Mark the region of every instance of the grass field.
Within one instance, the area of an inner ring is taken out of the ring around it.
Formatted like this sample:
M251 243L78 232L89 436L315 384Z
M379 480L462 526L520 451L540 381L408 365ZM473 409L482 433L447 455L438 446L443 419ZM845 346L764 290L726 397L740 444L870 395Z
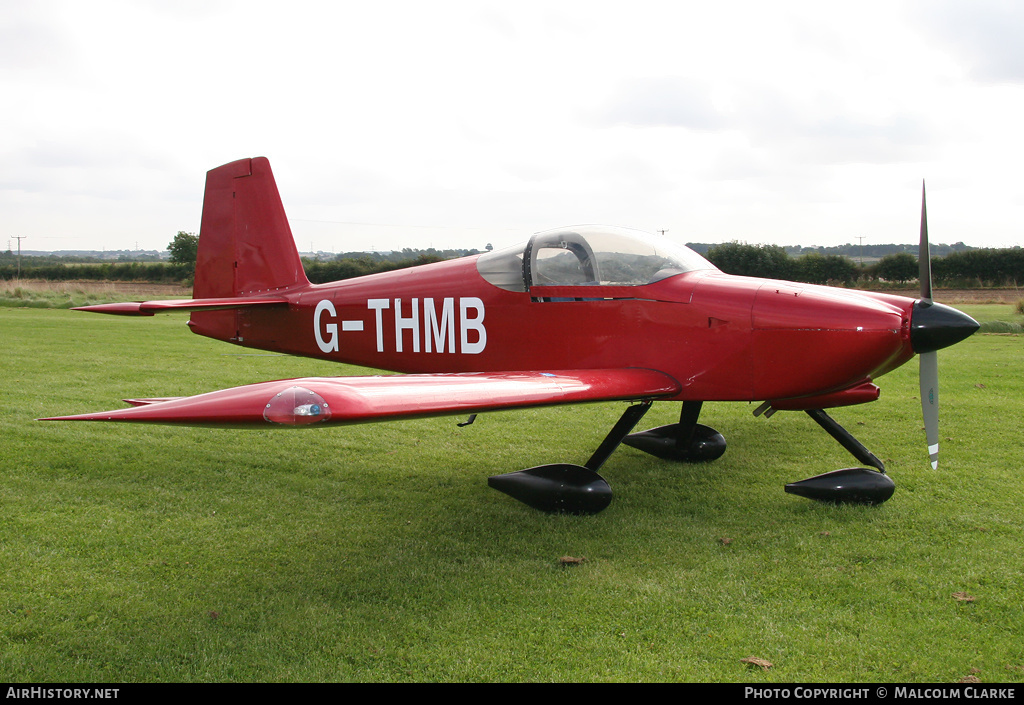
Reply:
M486 476L548 462L584 462L620 414L621 403L489 414L464 429L448 418L320 430L246 431L33 421L40 416L118 408L122 397L184 395L273 378L360 372L321 362L253 353L189 334L182 316L126 318L27 308L0 308L4 355L0 380L0 680L12 682L299 681L528 681L953 682L969 676L985 682L1024 681L1024 493L1020 473L1024 337L981 334L941 353L942 446L939 470L929 468L917 396L916 361L881 379L881 401L834 411L833 415L884 460L898 487L894 498L881 507L831 507L784 494L783 483L856 463L804 414L789 412L755 420L747 404L706 404L702 421L719 429L730 443L725 456L709 465L673 465L624 447L602 469L617 495L609 509L594 517L548 516L487 488ZM643 420L646 427L674 421L679 406L661 403ZM980 320L1014 316L1007 306L962 306ZM742 662L746 656L769 661L767 671Z

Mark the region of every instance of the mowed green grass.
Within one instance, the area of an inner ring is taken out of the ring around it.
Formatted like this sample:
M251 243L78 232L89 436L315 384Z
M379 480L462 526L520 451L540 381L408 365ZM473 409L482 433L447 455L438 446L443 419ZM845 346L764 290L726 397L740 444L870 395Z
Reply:
M362 372L317 361L263 355L189 334L183 316L109 317L57 310L0 309L0 435L0 681L531 681L952 682L972 675L985 682L1024 681L1024 496L1021 468L1024 337L979 335L940 353L942 448L938 471L928 465L918 401L916 360L882 379L878 403L835 410L833 415L885 461L898 486L894 498L880 507L833 507L783 493L784 483L857 463L801 412L755 419L748 404L706 404L702 421L722 431L730 445L724 457L708 465L672 465L623 446L601 470L617 494L610 508L595 517L546 516L486 487L486 476L550 462L585 462L625 407L615 403L488 414L462 429L450 418L313 430L250 431L34 421L36 417L118 408L123 397L185 395L274 378ZM656 404L642 427L674 422L678 404ZM768 671L741 662L751 656L772 662ZM586 560L563 566L563 555Z

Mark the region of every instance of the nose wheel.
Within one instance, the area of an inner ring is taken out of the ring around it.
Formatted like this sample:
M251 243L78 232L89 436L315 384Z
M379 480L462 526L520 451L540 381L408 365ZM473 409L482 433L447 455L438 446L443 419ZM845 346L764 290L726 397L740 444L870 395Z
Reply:
M810 409L805 412L862 463L874 469L860 467L837 470L785 485L786 492L818 501L837 504L859 504L876 505L886 502L893 494L896 488L893 480L886 474L883 462L822 409Z

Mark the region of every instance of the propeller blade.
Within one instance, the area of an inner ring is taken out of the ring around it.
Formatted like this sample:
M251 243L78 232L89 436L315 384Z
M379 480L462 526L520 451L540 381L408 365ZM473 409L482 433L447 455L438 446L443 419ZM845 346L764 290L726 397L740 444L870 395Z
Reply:
M925 184L922 180L922 197L919 254L919 276L921 300L927 305L932 303L932 282L929 241L928 236L926 205Z
M939 444L938 433L938 375L937 352L932 351L919 354L920 368L919 377L921 402L931 465L933 469L937 469Z
M920 358L919 380L921 401L930 461L933 469L937 469L939 444L938 435L938 371L937 350L954 344L968 337L979 329L979 324L971 317L948 306L934 302L932 296L932 279L924 181L922 184L922 197L919 257L920 300L914 303L911 321L911 345Z
M919 384L921 401L930 461L933 469L937 469L938 459L938 374L937 353L933 350L919 354ZM925 183L922 179L922 195L919 255L920 306L929 307L933 304L930 252L928 236Z

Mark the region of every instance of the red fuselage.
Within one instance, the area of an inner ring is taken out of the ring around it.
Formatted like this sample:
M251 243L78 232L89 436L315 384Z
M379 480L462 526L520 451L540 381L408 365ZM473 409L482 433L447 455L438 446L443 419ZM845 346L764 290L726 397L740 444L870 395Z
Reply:
M752 401L816 397L857 388L913 357L909 336L913 299L804 284L733 276L707 269L687 272L640 286L532 286L529 292L511 291L493 285L479 274L475 256L322 285L307 285L273 293L288 300L288 306L193 312L189 324L196 333L250 347L406 373L430 373L618 368L645 368L661 371L681 383L679 400Z

